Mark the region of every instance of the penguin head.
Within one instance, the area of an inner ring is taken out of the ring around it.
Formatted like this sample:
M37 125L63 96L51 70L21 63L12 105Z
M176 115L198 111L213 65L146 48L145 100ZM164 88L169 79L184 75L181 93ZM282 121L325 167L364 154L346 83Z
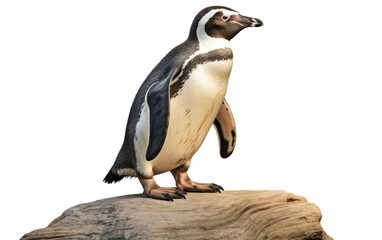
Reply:
M259 27L263 25L263 23L260 19L243 16L236 11L232 9L226 7L220 6L212 6L204 9L199 12L194 19L190 32L189 39L197 39L200 41L205 38L222 38L227 40L231 40L235 36L243 29L249 27Z

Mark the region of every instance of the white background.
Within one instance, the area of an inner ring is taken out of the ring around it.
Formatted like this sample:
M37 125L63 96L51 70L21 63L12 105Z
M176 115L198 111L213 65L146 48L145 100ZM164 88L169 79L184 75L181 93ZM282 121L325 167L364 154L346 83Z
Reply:
M150 71L169 50L187 38L191 22L199 10L210 5L226 5L248 16L260 18L266 24L260 28L246 29L233 38L234 65L226 98L234 113L237 126L237 142L234 154L228 159L220 159L216 135L213 128L199 151L194 157L190 171L191 178L197 181L215 182L230 190L282 189L305 197L319 206L323 215L322 224L327 233L336 239L374 239L380 235L382 208L381 184L382 104L382 16L377 1L329 1L283 0L237 2L221 0L217 1L72 1L1 1L0 8L0 105L1 215L2 239L16 239L35 229L45 227L66 209L77 204L115 196L143 192L137 180L126 180L109 186L101 181L112 165L122 143L129 110L137 89ZM156 177L157 182L164 186L174 186L171 174L167 173Z

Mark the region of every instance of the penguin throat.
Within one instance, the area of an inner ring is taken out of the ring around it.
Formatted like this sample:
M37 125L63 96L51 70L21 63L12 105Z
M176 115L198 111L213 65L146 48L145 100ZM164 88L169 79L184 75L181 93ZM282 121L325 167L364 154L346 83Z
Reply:
M204 52L208 52L213 50L218 49L230 48L230 41L222 38L214 38L211 37L207 38L203 38L200 40L199 41L199 49L198 53Z

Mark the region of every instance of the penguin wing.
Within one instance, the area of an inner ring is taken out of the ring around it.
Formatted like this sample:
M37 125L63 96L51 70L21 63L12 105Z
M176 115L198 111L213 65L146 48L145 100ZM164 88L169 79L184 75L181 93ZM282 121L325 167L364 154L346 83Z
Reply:
M215 120L214 121L214 125L218 136L220 147L220 154L222 158L226 158L230 156L232 153L234 149L236 141L236 129L234 120L232 112L225 99L224 99L221 105L218 113Z
M146 159L149 161L153 160L159 153L163 146L167 133L168 126L169 120L169 99L170 83L173 78L177 76L180 72L180 67L174 67L176 68L171 68L167 75L161 80L157 81L150 86L146 94L146 100L149 112L149 142L148 147L146 153Z

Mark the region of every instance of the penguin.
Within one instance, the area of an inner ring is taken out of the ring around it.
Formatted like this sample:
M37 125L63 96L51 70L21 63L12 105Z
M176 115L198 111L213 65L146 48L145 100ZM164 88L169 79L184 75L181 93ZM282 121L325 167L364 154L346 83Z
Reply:
M130 110L123 144L112 167L103 180L107 183L115 183L126 177L138 178L143 188L145 196L151 198L172 201L176 198L186 198L187 192L220 192L224 190L220 185L212 183L200 183L191 180L187 173L193 156L201 146L210 128L213 124L218 136L221 158L228 158L234 150L236 138L236 129L232 112L225 98L232 66L233 54L230 45L230 40L242 30L248 27L259 27L263 25L262 21L256 18L243 16L233 9L222 6L211 6L200 11L193 20L187 40L174 48L157 64L144 81L137 93ZM175 179L176 187L160 187L154 180L153 176L170 171Z

